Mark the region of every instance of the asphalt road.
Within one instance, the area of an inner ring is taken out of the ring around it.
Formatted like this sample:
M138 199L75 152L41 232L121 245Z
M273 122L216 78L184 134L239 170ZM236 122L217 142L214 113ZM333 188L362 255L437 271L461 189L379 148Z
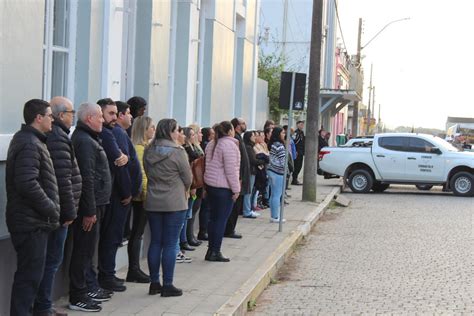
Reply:
M353 201L348 208L333 207L329 209L310 235L289 260L271 286L260 296L251 315L269 314L306 315L370 315L374 314L405 315L431 315L435 314L460 315L474 315L474 198L455 197L451 194L442 192L440 188L435 188L428 192L422 192L413 187L405 186L395 186L381 194L354 194L347 192L343 195Z

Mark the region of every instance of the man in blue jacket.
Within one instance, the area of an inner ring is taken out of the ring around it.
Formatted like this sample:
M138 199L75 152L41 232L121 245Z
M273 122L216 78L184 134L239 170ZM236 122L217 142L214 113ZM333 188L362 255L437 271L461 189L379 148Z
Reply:
M101 234L101 238L99 257L99 280L102 286L106 288L113 286L118 278L115 276L116 256L117 251L122 241L127 215L130 211L131 205L131 198L138 195L141 189L142 178L141 169L134 147L126 131L131 125L132 117L130 113L130 107L127 103L116 101L117 113L117 119L112 129L112 133L122 153L128 156L129 160L127 165L116 169L110 207L110 211L106 216ZM144 275L135 280L141 283L149 283L149 277Z

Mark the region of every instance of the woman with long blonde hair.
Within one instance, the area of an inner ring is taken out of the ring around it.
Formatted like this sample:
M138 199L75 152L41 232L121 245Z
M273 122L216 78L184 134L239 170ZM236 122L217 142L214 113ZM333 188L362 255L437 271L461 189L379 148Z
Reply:
M128 252L129 264L128 273L126 278L127 282L149 283L150 279L148 275L140 269L140 253L142 236L147 222L146 215L143 205L146 197L147 187L147 179L143 165L143 157L144 151L154 136L155 130L155 126L151 118L147 116L140 116L135 119L132 126L131 136L142 171L142 190L139 195L134 197L132 202L133 218L133 222L128 247Z

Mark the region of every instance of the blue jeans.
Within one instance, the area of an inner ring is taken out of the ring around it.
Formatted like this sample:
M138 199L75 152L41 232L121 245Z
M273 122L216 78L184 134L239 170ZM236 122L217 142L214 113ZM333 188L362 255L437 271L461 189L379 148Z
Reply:
M271 191L270 202L271 217L275 219L279 218L280 215L281 201L283 190L284 175L278 174L268 169L267 175L268 174Z
M243 215L246 216L250 216L252 211L252 194L255 182L255 175L251 175L250 178L250 185L251 189L249 194L245 194L243 198Z
M232 192L230 189L222 188L217 188L208 186L207 189L210 214L208 225L208 235L209 249L212 251L220 251L227 221L233 207Z
M151 232L151 239L148 252L148 262L151 282L156 283L160 281L160 265L162 266L163 280L163 285L171 285L173 282L173 278L177 252L176 247L181 229L185 220L186 210L171 212L147 212L147 215Z
M187 227L187 219L191 219L192 217L192 210L194 202L195 201L191 198L189 198L188 201L188 208L186 211L186 215L181 229L180 234L179 242L177 246L178 252L179 250L179 243L184 243L188 242L186 233Z
M38 289L34 305L34 311L39 312L51 311L52 305L51 295L54 282L55 275L63 259L64 246L68 231L68 227L60 226L59 228L49 233L47 246L45 266L42 280Z

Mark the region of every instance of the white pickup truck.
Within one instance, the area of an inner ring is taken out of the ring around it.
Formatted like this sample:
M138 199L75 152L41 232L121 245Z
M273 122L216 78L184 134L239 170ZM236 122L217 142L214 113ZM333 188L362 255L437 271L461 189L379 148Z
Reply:
M431 135L407 133L389 133L374 135L372 146L364 147L325 147L321 149L319 156L319 167L326 173L342 176L353 192L358 193L366 193L372 190L376 192L382 192L388 188L390 184L414 184L420 189L429 189L434 185L442 185L447 190L451 190L457 196L474 196L474 152L461 152L443 139Z

